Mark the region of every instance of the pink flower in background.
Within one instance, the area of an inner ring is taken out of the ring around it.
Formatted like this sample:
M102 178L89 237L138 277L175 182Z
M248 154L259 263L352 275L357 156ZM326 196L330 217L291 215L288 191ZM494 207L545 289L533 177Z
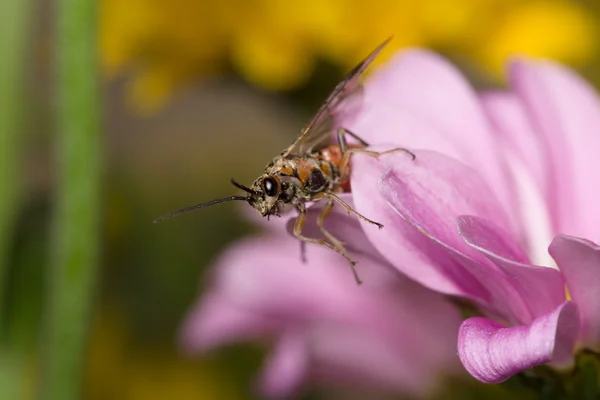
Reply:
M307 246L307 263L301 262L299 241L285 233L285 221L275 220L267 234L243 240L235 244L218 259L214 268L210 287L190 313L183 329L183 344L190 351L203 351L234 342L256 340L273 342L274 346L259 381L260 392L272 398L292 397L304 384L382 392L404 392L414 395L423 395L433 389L440 375L457 369L458 360L455 347L460 318L455 308L437 294L407 279L392 268L371 245L356 220L340 214L338 209L332 216L333 228L345 231L359 243L358 247L353 247L363 285L357 286L346 260L330 250L317 246Z
M588 240L600 240L600 156L600 106L593 90L570 71L552 63L528 60L514 62L510 67L510 92L476 94L454 68L433 53L415 50L395 57L366 82L362 105L357 113L347 113L336 121L379 147L408 146L417 156L415 161L400 153L382 157L380 161L364 156L355 155L351 180L353 201L358 211L386 225L382 231L363 223L363 228L371 243L388 262L411 278L436 291L473 300L485 317L469 318L461 325L457 348L463 365L476 378L485 382L499 382L520 371L543 363L570 364L576 342L592 347L600 343L600 248ZM333 231L346 242L354 242L343 230ZM548 250L560 269L553 268ZM311 209L312 219L318 211L318 206Z
M600 106L594 91L571 72L553 63L528 60L514 62L509 69L510 91L476 94L453 67L431 52L412 50L395 57L368 80L358 109L355 102L338 114L337 124L356 133L379 149L407 147L417 155L416 161L399 152L376 159L358 154L353 157L352 193L345 196L360 213L385 225L382 230L336 211L326 222L327 228L344 242L359 262L359 272L366 285L356 287L344 259L329 250L307 245L309 264L301 263L296 239L273 234L236 243L217 263L213 285L189 317L184 330L185 342L190 349L205 349L233 341L271 337L277 344L260 383L264 391L274 397L290 394L307 380L421 393L434 382L436 373L451 368L455 347L465 368L481 382L500 382L518 372L540 364L566 365L572 362L575 345L595 347L600 341L600 248L593 241L600 242L600 174L596 173L600 165ZM466 319L458 329L456 312L439 296L415 284L413 280L436 292L472 300L483 316ZM318 235L314 222L322 206L317 203L309 209L306 236ZM389 272L394 268L412 280Z

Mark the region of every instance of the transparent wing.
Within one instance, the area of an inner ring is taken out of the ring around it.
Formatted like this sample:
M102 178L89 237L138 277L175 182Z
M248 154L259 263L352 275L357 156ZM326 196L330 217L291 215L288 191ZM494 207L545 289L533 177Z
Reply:
M385 46L392 39L389 38L381 44L366 58L352 69L347 75L334 89L327 99L321 106L308 125L303 129L301 133L295 141L282 155L303 155L325 146L331 141L332 120L331 115L336 106L345 98L354 93L360 88L360 81L363 73L369 66Z

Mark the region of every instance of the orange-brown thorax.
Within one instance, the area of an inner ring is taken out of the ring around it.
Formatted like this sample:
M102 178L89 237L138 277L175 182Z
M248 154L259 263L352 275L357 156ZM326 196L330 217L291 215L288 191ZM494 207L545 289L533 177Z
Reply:
M264 216L278 213L280 206L284 204L291 204L302 208L305 202L317 200L326 192L339 192L350 191L349 174L350 163L345 157L339 145L332 145L309 154L303 155L279 155L265 168L263 175L256 179L249 190L251 194L248 201L255 208ZM351 148L362 147L358 145L350 145Z
M343 155L341 148L339 144L335 144L324 148L319 151L319 155L318 157L332 164L335 168L339 170ZM351 188L349 179L351 167L351 161L349 161L345 168L343 176L340 176L338 184L341 191L346 192L350 192ZM360 148L364 146L356 144L349 144L347 148Z
M308 189L312 194L322 186L322 190L330 189L337 184L340 177L338 169L335 163L322 156L323 155L319 152L304 156L278 157L269 165L265 171L266 175L277 176L282 182L293 184L298 187Z

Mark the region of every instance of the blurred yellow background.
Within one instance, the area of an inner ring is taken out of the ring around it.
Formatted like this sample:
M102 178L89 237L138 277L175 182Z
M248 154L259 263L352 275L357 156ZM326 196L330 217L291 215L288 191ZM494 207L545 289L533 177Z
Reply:
M457 1L429 0L418 2L406 0L391 1L343 0L289 2L274 0L230 0L221 2L174 0L166 8L163 2L148 0L103 0L101 4L100 46L105 69L111 76L126 69L134 72L130 95L140 106L151 107L161 104L174 88L181 87L201 76L213 76L230 69L253 84L268 90L286 90L301 87L312 77L317 63L324 61L344 70L350 69L358 59L387 37L393 36L394 40L386 50L388 54L405 46L427 46L446 52L466 62L474 62L489 72L500 76L506 57L518 54L553 58L576 66L583 66L597 52L598 18L583 1L557 0L461 0Z
M85 399L145 400L164 399L253 399L252 383L265 350L256 346L240 346L200 358L185 357L177 346L178 330L185 314L198 295L209 263L230 241L255 229L243 220L241 208L232 203L153 226L152 219L169 211L233 193L229 178L248 184L274 156L288 145L341 76L386 37L394 38L378 62L384 61L394 51L407 46L425 46L441 52L456 62L477 85L502 84L503 62L516 53L551 58L570 64L596 84L600 83L600 6L597 1L551 0L397 0L340 0L291 2L272 0L170 0L99 0L99 53L103 99L104 183L101 270L89 355L86 362ZM34 1L26 70L27 119L23 129L25 153L21 179L25 187L10 248L7 327L14 343L27 354L21 399L32 399L36 392L39 330L42 313L48 246L49 201L55 177L51 160L52 110L52 3L48 0Z

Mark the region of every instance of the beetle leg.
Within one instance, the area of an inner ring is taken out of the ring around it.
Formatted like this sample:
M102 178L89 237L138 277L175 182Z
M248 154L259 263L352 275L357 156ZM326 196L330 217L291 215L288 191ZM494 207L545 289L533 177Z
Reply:
M377 158L383 155L399 152L403 152L411 156L413 160L416 159L416 155L406 148L397 148L380 152L367 150L363 147L368 147L368 143L352 132L344 128L338 128L337 133L337 137L342 155L339 167L340 174L343 178L347 179L346 173L350 158L353 153L359 153L368 155ZM346 137L346 135L350 136L357 140L361 144L363 148L348 148Z
M323 196L327 198L331 201L334 201L341 205L349 214L353 214L359 218L367 222L377 226L379 229L383 229L383 225L364 216L354 209L347 203L334 193L329 192L325 192Z
M335 251L344 257L349 263L353 272L353 274L357 284L361 284L362 282L358 276L355 268L356 262L349 257L345 249L339 240L336 239L322 227L324 220L332 209L330 205L328 209L327 205L317 220L317 224L325 236L329 239L333 239L333 244L324 239L310 238L303 235L302 233L306 219L306 209L299 209L299 214L294 225L294 235L300 240L305 243L312 243L321 245Z
M356 139L362 146L367 147L368 143L362 139L352 132L344 128L338 128L337 133L337 137L342 157L339 164L338 168L341 179L341 183L345 183L349 179L348 168L349 163L351 154L349 151L346 138L346 134Z
M411 156L414 161L416 159L416 155L408 149L404 148L396 148L379 152L367 150L363 148L352 148L347 150L347 153L356 153L365 154L373 157L378 158L383 155L390 154L398 152L403 152Z
M351 154L349 150L346 138L346 134L356 139L362 146L367 147L368 143L362 139L352 132L344 128L338 128L337 133L337 137L340 148L342 155L342 159L340 160L340 164L338 168L340 172L340 176L344 179L347 179L346 172L349 162Z
M368 147L370 145L369 144L353 132L345 128L338 128L337 131L337 138L342 152L343 154L346 150L347 143L345 134L346 135L350 136L356 140L364 147Z
M300 241L300 255L302 263L306 264L307 263L306 252L306 242L302 241Z
M345 248L344 243L339 240L332 235L324 226L324 222L327 217L330 213L333 207L334 203L332 200L328 200L320 215L318 216L317 221L317 225L322 233L327 239L331 243L335 246L339 248Z

